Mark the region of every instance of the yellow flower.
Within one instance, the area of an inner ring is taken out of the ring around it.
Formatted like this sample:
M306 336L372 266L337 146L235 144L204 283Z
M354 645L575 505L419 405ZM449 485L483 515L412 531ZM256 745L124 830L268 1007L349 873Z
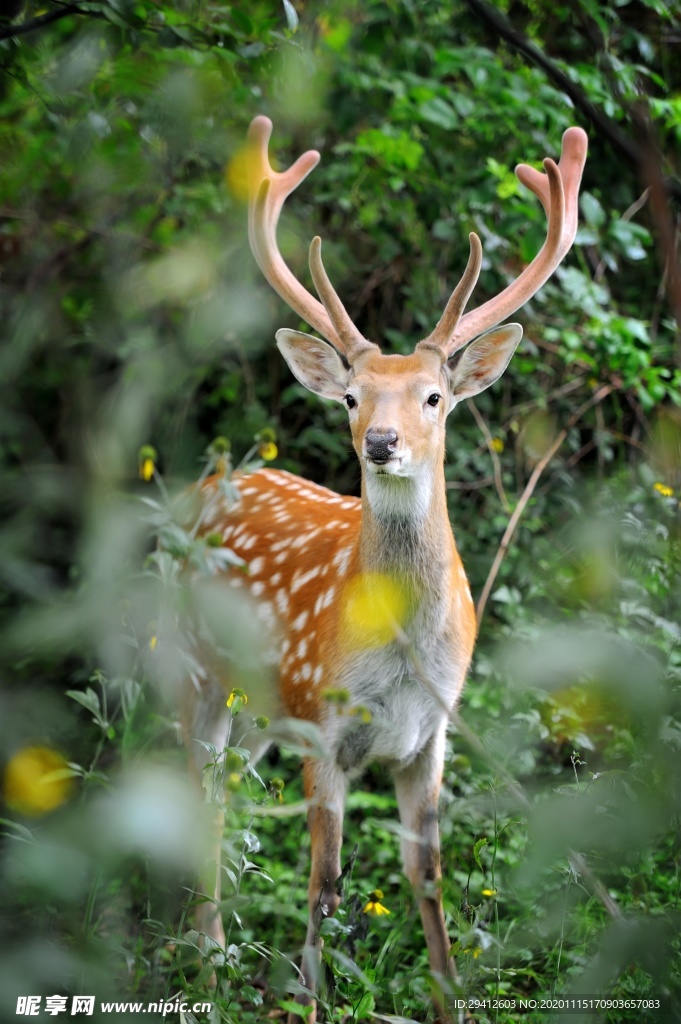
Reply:
M345 587L342 597L342 616L346 643L353 648L369 648L383 646L394 640L399 631L406 623L411 605L409 589L402 580L394 576L380 573L368 572L351 578Z
M248 703L248 697L244 690L239 688L235 688L230 693L226 702L226 706L230 708L236 714L244 706Z
M653 486L654 490L663 497L673 497L674 493L674 489L661 482L656 482Z
M372 914L377 916L388 915L392 912L380 902L384 898L383 890L377 889L370 893L369 901L367 902L363 908L364 913Z
M69 797L72 787L72 776L65 759L54 749L37 746L24 748L13 757L5 768L4 777L4 793L7 804L14 809L26 815L42 815L59 807Z
M157 636L153 635L150 639L149 644L150 650L153 651L155 650L157 646L158 640Z
M271 461L277 458L278 454L278 449L276 444L270 440L261 444L258 449L259 456L266 461Z
M237 151L229 162L225 170L225 178L228 189L234 197L242 202L247 202L251 188L257 180L259 165L258 149L247 143Z
M144 445L139 449L138 458L139 475L142 480L149 482L152 478L154 474L155 466L157 459L157 452L151 445Z
M482 895L487 897L494 896L498 893L496 889L491 889L487 888L482 890Z
M372 713L368 708L363 705L356 705L349 710L348 714L352 716L359 716L363 724L369 724L372 720Z
M497 453L503 452L505 446L504 442L501 438L497 437L490 440L490 448Z

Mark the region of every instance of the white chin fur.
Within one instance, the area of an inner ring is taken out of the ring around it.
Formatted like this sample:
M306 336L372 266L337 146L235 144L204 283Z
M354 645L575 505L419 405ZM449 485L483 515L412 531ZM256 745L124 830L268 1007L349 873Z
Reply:
M425 518L430 506L432 494L432 478L425 474L410 475L396 462L380 466L366 465L370 470L365 477L366 495L373 512L378 518L389 519L420 520ZM386 473L387 467L395 465L395 468Z
M403 467L401 459L394 459L382 464L378 464L366 459L365 463L367 472L375 476L406 476L407 474Z

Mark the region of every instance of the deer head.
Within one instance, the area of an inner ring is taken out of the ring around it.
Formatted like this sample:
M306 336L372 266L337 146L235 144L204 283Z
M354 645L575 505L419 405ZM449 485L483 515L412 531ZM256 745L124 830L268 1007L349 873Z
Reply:
M287 329L277 331L277 344L294 375L305 387L323 397L343 403L348 409L353 443L370 487L372 479L389 477L419 479L444 455L444 419L460 400L474 396L495 382L506 368L523 334L520 324L498 325L536 293L568 252L576 234L578 193L588 143L583 129L573 127L564 132L560 162L544 159L544 174L521 164L515 174L540 198L548 220L547 236L542 248L530 265L498 295L464 315L464 309L479 277L483 250L478 236L471 232L469 262L432 334L419 342L410 356L386 355L358 331L330 282L322 262L320 237L312 239L309 257L311 275L321 303L300 284L283 261L276 242L276 224L285 199L320 161L317 151L306 151L286 172L275 172L268 161L268 145L273 123L261 115L250 124L249 139L255 167L249 211L249 235L253 253L266 278L284 301L327 340Z

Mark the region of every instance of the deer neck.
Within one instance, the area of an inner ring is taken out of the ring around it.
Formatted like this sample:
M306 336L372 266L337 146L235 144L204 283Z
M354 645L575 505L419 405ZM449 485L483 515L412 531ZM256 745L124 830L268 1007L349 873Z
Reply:
M362 524L359 547L359 554L362 571L380 572L405 577L412 581L423 596L429 589L440 596L455 548L452 531L448 516L443 465L439 462L421 475L409 478L362 474Z

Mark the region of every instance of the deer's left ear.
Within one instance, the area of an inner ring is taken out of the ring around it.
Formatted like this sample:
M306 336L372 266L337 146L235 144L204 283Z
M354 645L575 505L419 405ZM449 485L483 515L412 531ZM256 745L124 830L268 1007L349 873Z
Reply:
M514 323L494 328L484 334L446 361L446 369L449 381L450 409L462 399L472 397L487 388L499 378L506 368L514 352L522 337L522 326Z

